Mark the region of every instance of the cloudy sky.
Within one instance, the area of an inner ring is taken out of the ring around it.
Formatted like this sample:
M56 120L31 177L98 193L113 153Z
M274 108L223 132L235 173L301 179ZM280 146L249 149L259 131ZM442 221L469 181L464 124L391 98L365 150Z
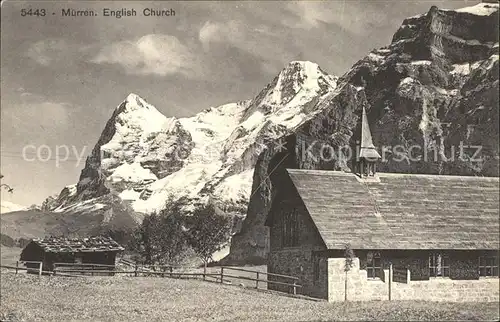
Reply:
M188 116L211 106L252 98L291 60L309 60L317 63L327 72L340 76L371 50L388 44L397 28L405 17L427 12L432 5L452 9L476 4L480 1L401 1L357 0L314 2L208 2L170 2L94 1L26 2L2 0L1 19L1 172L5 177L3 182L16 188L13 195L2 192L2 199L25 205L40 203L48 196L57 193L66 185L76 183L84 162L80 158L90 153L112 111L131 91L141 96L167 116ZM101 15L103 8L133 8L139 13L137 17L61 17L61 8L94 9ZM144 17L140 14L145 7L175 10L174 17ZM21 8L46 9L47 17L20 17ZM36 160L35 147L39 147L46 159L49 146L52 154L48 161ZM65 148L55 149L63 145L69 149L68 161L56 162L56 152L63 157L68 153ZM22 150L28 146L28 159L23 158Z

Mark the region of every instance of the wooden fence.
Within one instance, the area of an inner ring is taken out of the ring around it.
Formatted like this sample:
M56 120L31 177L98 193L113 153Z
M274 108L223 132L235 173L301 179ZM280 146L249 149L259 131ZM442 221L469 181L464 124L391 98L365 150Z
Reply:
M259 282L263 282L268 284L272 284L288 286L291 291L288 291L296 296L297 292L297 289L303 287L298 284L299 278L292 276L257 271L239 268L224 266L220 266L220 278L221 284L225 278L233 278L246 280L255 281L255 288L258 289L259 287ZM238 271L252 273L256 274L255 278L244 276L237 276L228 274L223 271L232 271ZM274 281L260 278L262 275L269 276L278 277L290 280L290 283L284 282Z
M298 284L299 278L292 276L264 272L253 270L225 266L221 266L219 272L213 273L202 272L198 273L174 272L174 269L198 269L198 267L190 267L171 265L144 265L140 267L136 264L134 266L134 276L138 276L142 273L144 275L148 275L177 278L188 277L203 277L204 281L208 277L213 278L219 283L230 282L227 278L255 281L255 288L259 289L259 282L262 283L272 284L288 286L290 289L289 293L297 294L297 289L302 287ZM264 276L269 276L278 277L289 280L289 282L283 282L270 280L262 278ZM255 274L255 278L247 276L237 275L231 274L231 271L251 273ZM131 272L124 271L123 273L129 273Z
M42 275L43 271L42 272L43 267L43 263L39 261L16 261L16 266L2 265L0 265L1 268L14 269L17 275L19 271L26 271L30 273L37 273L38 275ZM39 268L21 267L20 267L20 264L37 264Z
M220 283L231 283L231 279L255 281L255 289L259 289L259 283L268 285L273 284L290 287L288 293L297 294L297 289L303 287L298 284L299 278L292 276L264 272L240 268L225 266L221 266L219 272L185 272L173 271L176 269L190 270L199 269L199 267L190 267L170 265L144 265L140 266L136 264L130 270L120 270L114 265L110 265L87 263L55 263L53 271L49 272L44 272L52 275L71 276L78 276L73 274L96 276L94 275L109 275L124 274L135 277L144 276L154 276L174 278L203 278L204 281L209 277ZM42 262L22 262L18 261L15 266L0 266L3 268L16 269L16 275L19 270L34 271L32 268L25 268L19 267L19 263L26 263L39 264L38 274L42 275ZM279 277L290 282L275 281L264 278L269 276ZM255 277L245 276L233 272L242 272L255 274Z
M88 274L93 276L96 275L108 275L112 276L115 272L115 265L96 264L90 263L54 263L53 275L61 274L61 273L65 274L72 273L79 273L82 275Z

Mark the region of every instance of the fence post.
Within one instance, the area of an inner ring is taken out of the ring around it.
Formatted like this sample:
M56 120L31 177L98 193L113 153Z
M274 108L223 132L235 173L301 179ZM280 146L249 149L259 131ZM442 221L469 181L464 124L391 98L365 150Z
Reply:
M173 266L170 266L169 269L170 274L170 278L172 278L173 274L172 275L173 271Z
M393 271L393 267L392 263L390 263L389 268L389 278L388 283L389 287L388 298L390 302L392 298L392 285Z
M18 274L18 271L19 261L16 261L16 268L15 273Z
M225 267L221 266L220 279L220 283L223 283L223 274L224 268Z
M294 278L293 285L293 294L296 295L296 288L297 282Z
M40 262L39 265L39 276L43 275L42 274L42 272L43 262Z
M134 276L137 277L138 275L138 265L136 262L135 267Z
M259 272L256 272L256 289L258 289L259 279Z

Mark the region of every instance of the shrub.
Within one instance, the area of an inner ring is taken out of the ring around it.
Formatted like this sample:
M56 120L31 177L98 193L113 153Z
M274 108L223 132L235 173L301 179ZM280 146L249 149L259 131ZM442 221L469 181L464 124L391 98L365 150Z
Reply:
M9 236L4 234L0 234L0 242L2 246L11 247L15 247L16 245L16 243L14 239Z
M23 248L27 246L31 241L31 239L23 238L22 237L17 239L17 246L21 248Z

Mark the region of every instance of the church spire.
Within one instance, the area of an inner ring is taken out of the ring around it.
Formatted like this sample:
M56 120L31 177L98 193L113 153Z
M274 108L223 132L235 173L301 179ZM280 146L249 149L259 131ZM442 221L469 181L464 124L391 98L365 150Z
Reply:
M361 145L359 153L358 161L359 175L364 176L374 176L376 171L376 163L381 157L377 151L372 141L372 138L366 113L365 107L363 106L362 116L361 133Z

